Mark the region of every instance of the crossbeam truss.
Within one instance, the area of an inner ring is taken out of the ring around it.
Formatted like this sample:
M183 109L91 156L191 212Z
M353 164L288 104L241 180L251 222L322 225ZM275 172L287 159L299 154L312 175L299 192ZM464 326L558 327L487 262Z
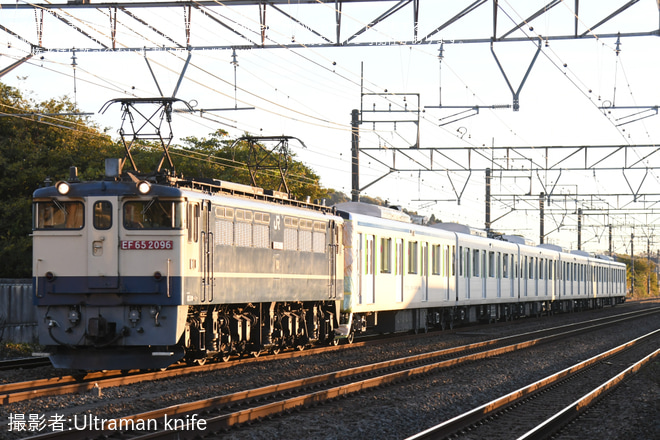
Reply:
M343 47L366 47L387 45L460 44L527 41L532 37L543 41L650 36L660 36L660 29L620 32L601 31L632 7L647 7L654 0L629 0L614 10L603 12L604 6L599 2L564 1L572 9L567 13L552 17L564 22L562 28L570 31L542 36L533 32L533 22L553 13L562 0L552 0L514 25L498 0L480 0L445 3L439 9L436 0L256 0L121 2L92 2L88 0L74 0L67 3L21 3L0 4L1 13L34 15L37 36L30 36L25 29L14 29L5 21L0 28L19 44L28 44L32 55L50 51L61 52L72 51L95 52L256 49ZM477 14L490 13L491 27L476 27L470 30L471 38L451 33ZM179 28L164 29L156 18L164 10L173 15L172 21L181 23ZM215 40L226 44L206 44L209 30L217 32ZM347 21L344 16L352 18L358 15L372 18ZM409 26L400 26L401 19L407 21Z
M278 49L436 45L451 44L491 44L491 52L512 94L514 105L502 104L483 108L520 108L519 95L524 83L511 84L495 50L500 43L533 42L540 48L529 63L528 74L542 45L553 41L660 36L660 2L651 0L622 0L608 12L600 1L549 0L537 9L530 9L531 2L513 0L520 15L510 16L511 1L473 0L440 3L434 0L254 0L131 2L94 2L87 0L72 0L66 3L0 3L0 18L11 12L12 20L0 19L0 34L5 34L8 46L23 52L0 70L0 77L40 54L48 52L99 52L103 53L169 51L192 51ZM419 138L419 96L413 98L415 106L387 121L385 113L365 108L353 113L354 146L353 197L377 181L398 172L433 173L444 177L459 203L470 181L490 169L494 180L519 179L528 183L530 190L523 194L492 194L507 210L490 224L516 211L537 211L539 194L543 194L546 214L567 217L579 207L585 215L603 215L660 215L660 194L650 186L657 186L656 168L649 165L650 159L657 160L657 145L550 146L534 147L535 153L523 147L466 148L462 147L424 147ZM621 188L606 195L565 189L568 180L563 173L576 170L614 173L624 178L628 188ZM383 144L376 149L361 148L357 141L359 126L369 124L399 124L403 146ZM627 11L641 9L658 14L658 29L625 29L626 22L618 18ZM657 115L658 106L622 108L613 104L600 108L605 112L623 110L631 112L616 120L619 126ZM386 169L382 176L360 188L358 152ZM440 120L442 126L479 113L479 107L443 106L434 107L459 111ZM172 136L162 136L158 125L156 138L166 147L159 168L166 161L172 166L167 151ZM533 29L535 23L549 21L558 24L544 35ZM127 160L141 126L126 137ZM488 26L474 26L471 21L477 16L482 24L485 13L489 17ZM168 121L172 110L169 100L160 111ZM126 108L134 107L132 103L121 103Z

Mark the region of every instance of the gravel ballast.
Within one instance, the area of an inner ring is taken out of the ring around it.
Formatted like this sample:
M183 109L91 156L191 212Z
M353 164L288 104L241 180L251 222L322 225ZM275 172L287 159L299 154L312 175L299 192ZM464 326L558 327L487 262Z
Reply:
M292 439L327 438L402 439L617 345L658 328L660 319L655 316L621 324L600 332L585 333L559 345L553 343L430 375L426 377L360 394L249 426L241 427L222 434L223 439L262 439L283 438ZM39 432L8 432L9 416L36 414L48 421L57 414L69 418L92 414L106 419L147 411L166 406L361 365L493 338L636 309L640 305L628 303L621 306L585 312L522 320L474 329L466 328L456 332L432 333L422 338L297 358L246 364L212 372L121 387L102 389L100 393L78 394L39 399L0 406L0 438L22 438ZM616 391L616 398L603 401L596 410L582 417L579 423L585 424L580 438L625 438L648 439L660 438L660 427L657 421L660 367L656 363ZM0 381L9 382L55 373L41 369L0 373Z

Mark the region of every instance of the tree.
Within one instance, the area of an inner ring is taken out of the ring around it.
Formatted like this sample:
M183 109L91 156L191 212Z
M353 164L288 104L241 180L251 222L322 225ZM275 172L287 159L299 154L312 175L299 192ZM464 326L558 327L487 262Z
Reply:
M256 175L256 185L265 189L283 191L282 179L277 167L278 158L270 154L268 148L257 143L255 148L251 149L248 140L233 141L227 137L227 132L219 130L211 134L211 138L204 138L188 137L184 139L185 146L181 150L195 156L196 160L192 163L188 160L183 160L180 165L176 166L177 172L188 173L197 177L207 177L239 183L254 185L247 165L258 161L264 169ZM328 190L320 187L320 178L312 169L295 159L295 154L291 154L287 159L287 184L292 197L301 201L308 197L312 200L318 200L328 198ZM174 149L174 154L180 153Z
M0 119L0 259L4 264L0 266L0 277L31 277L31 195L48 177L53 181L67 179L70 166L77 166L82 179L95 178L103 174L103 161L98 157L111 157L119 154L120 149L109 137L103 134L85 118L78 116L53 116L53 114L76 111L75 105L66 98L38 103L25 99L18 90L0 83L0 112L5 113Z
M104 158L123 157L125 152L121 143L104 134L88 118L69 114L77 112L75 105L67 98L53 99L39 103L25 99L17 89L0 83L0 147L0 258L3 263L0 267L0 278L30 278L32 269L31 212L31 194L48 179L52 182L69 178L69 168L76 165L80 180L93 180L104 177ZM227 132L219 129L207 138L186 137L183 147L173 146L170 150L176 173L185 176L212 178L246 184L252 184L246 165L250 159L250 150L246 141L235 142L228 138ZM292 198L303 200L309 196L312 200L328 198L328 191L319 185L319 176L292 155L287 158L288 183ZM154 170L163 153L160 144L138 141L131 150L140 171L147 173ZM265 189L279 189L280 177L279 173L261 173L257 184ZM260 149L257 154L264 154L265 149Z

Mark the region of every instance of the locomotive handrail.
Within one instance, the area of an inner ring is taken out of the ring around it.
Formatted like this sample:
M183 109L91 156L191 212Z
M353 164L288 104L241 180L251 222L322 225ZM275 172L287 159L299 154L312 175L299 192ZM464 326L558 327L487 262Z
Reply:
M171 260L169 257L167 260L167 270L166 285L166 289L167 297L169 298L171 297L170 288L170 266Z

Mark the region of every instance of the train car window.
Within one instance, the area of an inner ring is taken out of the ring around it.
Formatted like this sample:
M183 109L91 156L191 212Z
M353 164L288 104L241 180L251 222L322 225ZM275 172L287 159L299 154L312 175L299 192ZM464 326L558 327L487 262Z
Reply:
M431 250L431 275L440 275L441 271L442 263L441 264L442 256L442 251L440 245L432 245Z
M487 252L488 251L484 250L482 252L482 266L481 264L482 270L482 277L485 278L488 276L487 271L488 271L487 260ZM484 293L485 296L485 290L483 293Z
M285 217L284 221L285 227L298 228L299 223L299 219L295 218L287 217Z
M260 222L270 225L270 214L266 213L261 213L261 218ZM255 220L256 222L256 219Z
M453 245L452 244L451 250L452 254L451 265L451 273L453 277L455 274L455 269L456 263L455 265L456 257L456 247Z
M461 247L459 247L459 276L463 276L464 274L464 261L466 257L464 256L468 254L467 253L465 254L463 252L463 248Z
M53 199L49 201L41 201L35 202L33 206L34 212L34 229L38 230L51 229L82 229L84 225L84 206L82 202L64 202Z
M419 256L418 247L418 242L408 242L408 274L418 274L418 260Z
M488 276L492 278L495 277L496 273L495 268L495 252L491 250L488 254Z
M199 227L200 207L198 203L189 203L187 209L188 235L188 242L198 242L199 232ZM224 208L216 207L216 217L224 217Z
M381 273L391 273L391 265L392 265L391 261L392 257L392 238L381 238L381 245L380 254L381 267L380 269Z
M548 280L552 280L553 278L553 267L555 263L554 261L550 260L548 261L548 265L547 276Z
M123 224L126 229L182 229L183 223L182 202L153 199L151 200L129 201L124 204L123 209Z
M480 271L480 265L479 256L480 252L477 248L473 250L472 269L472 273L473 277L479 277Z
M544 275L546 263L546 260L544 259L539 259L539 270L538 268L539 279L544 279Z
M421 275L425 277L426 276L428 275L428 243L422 243L421 252ZM428 299L426 298L423 300L425 301Z
M112 228L112 206L111 202L107 201L98 201L94 203L93 212L93 224L96 229L102 230L106 230Z
M365 238L366 240L365 251L365 274L370 275L374 274L374 265L375 261L374 246L375 236L371 235L367 235Z
M505 254L507 253L503 254L503 260L502 264L503 272L503 278L509 278L509 254Z
M502 269L501 265L502 265L501 261L502 259L501 254L502 253L498 252L496 258L497 274L496 272L497 278L502 278Z

